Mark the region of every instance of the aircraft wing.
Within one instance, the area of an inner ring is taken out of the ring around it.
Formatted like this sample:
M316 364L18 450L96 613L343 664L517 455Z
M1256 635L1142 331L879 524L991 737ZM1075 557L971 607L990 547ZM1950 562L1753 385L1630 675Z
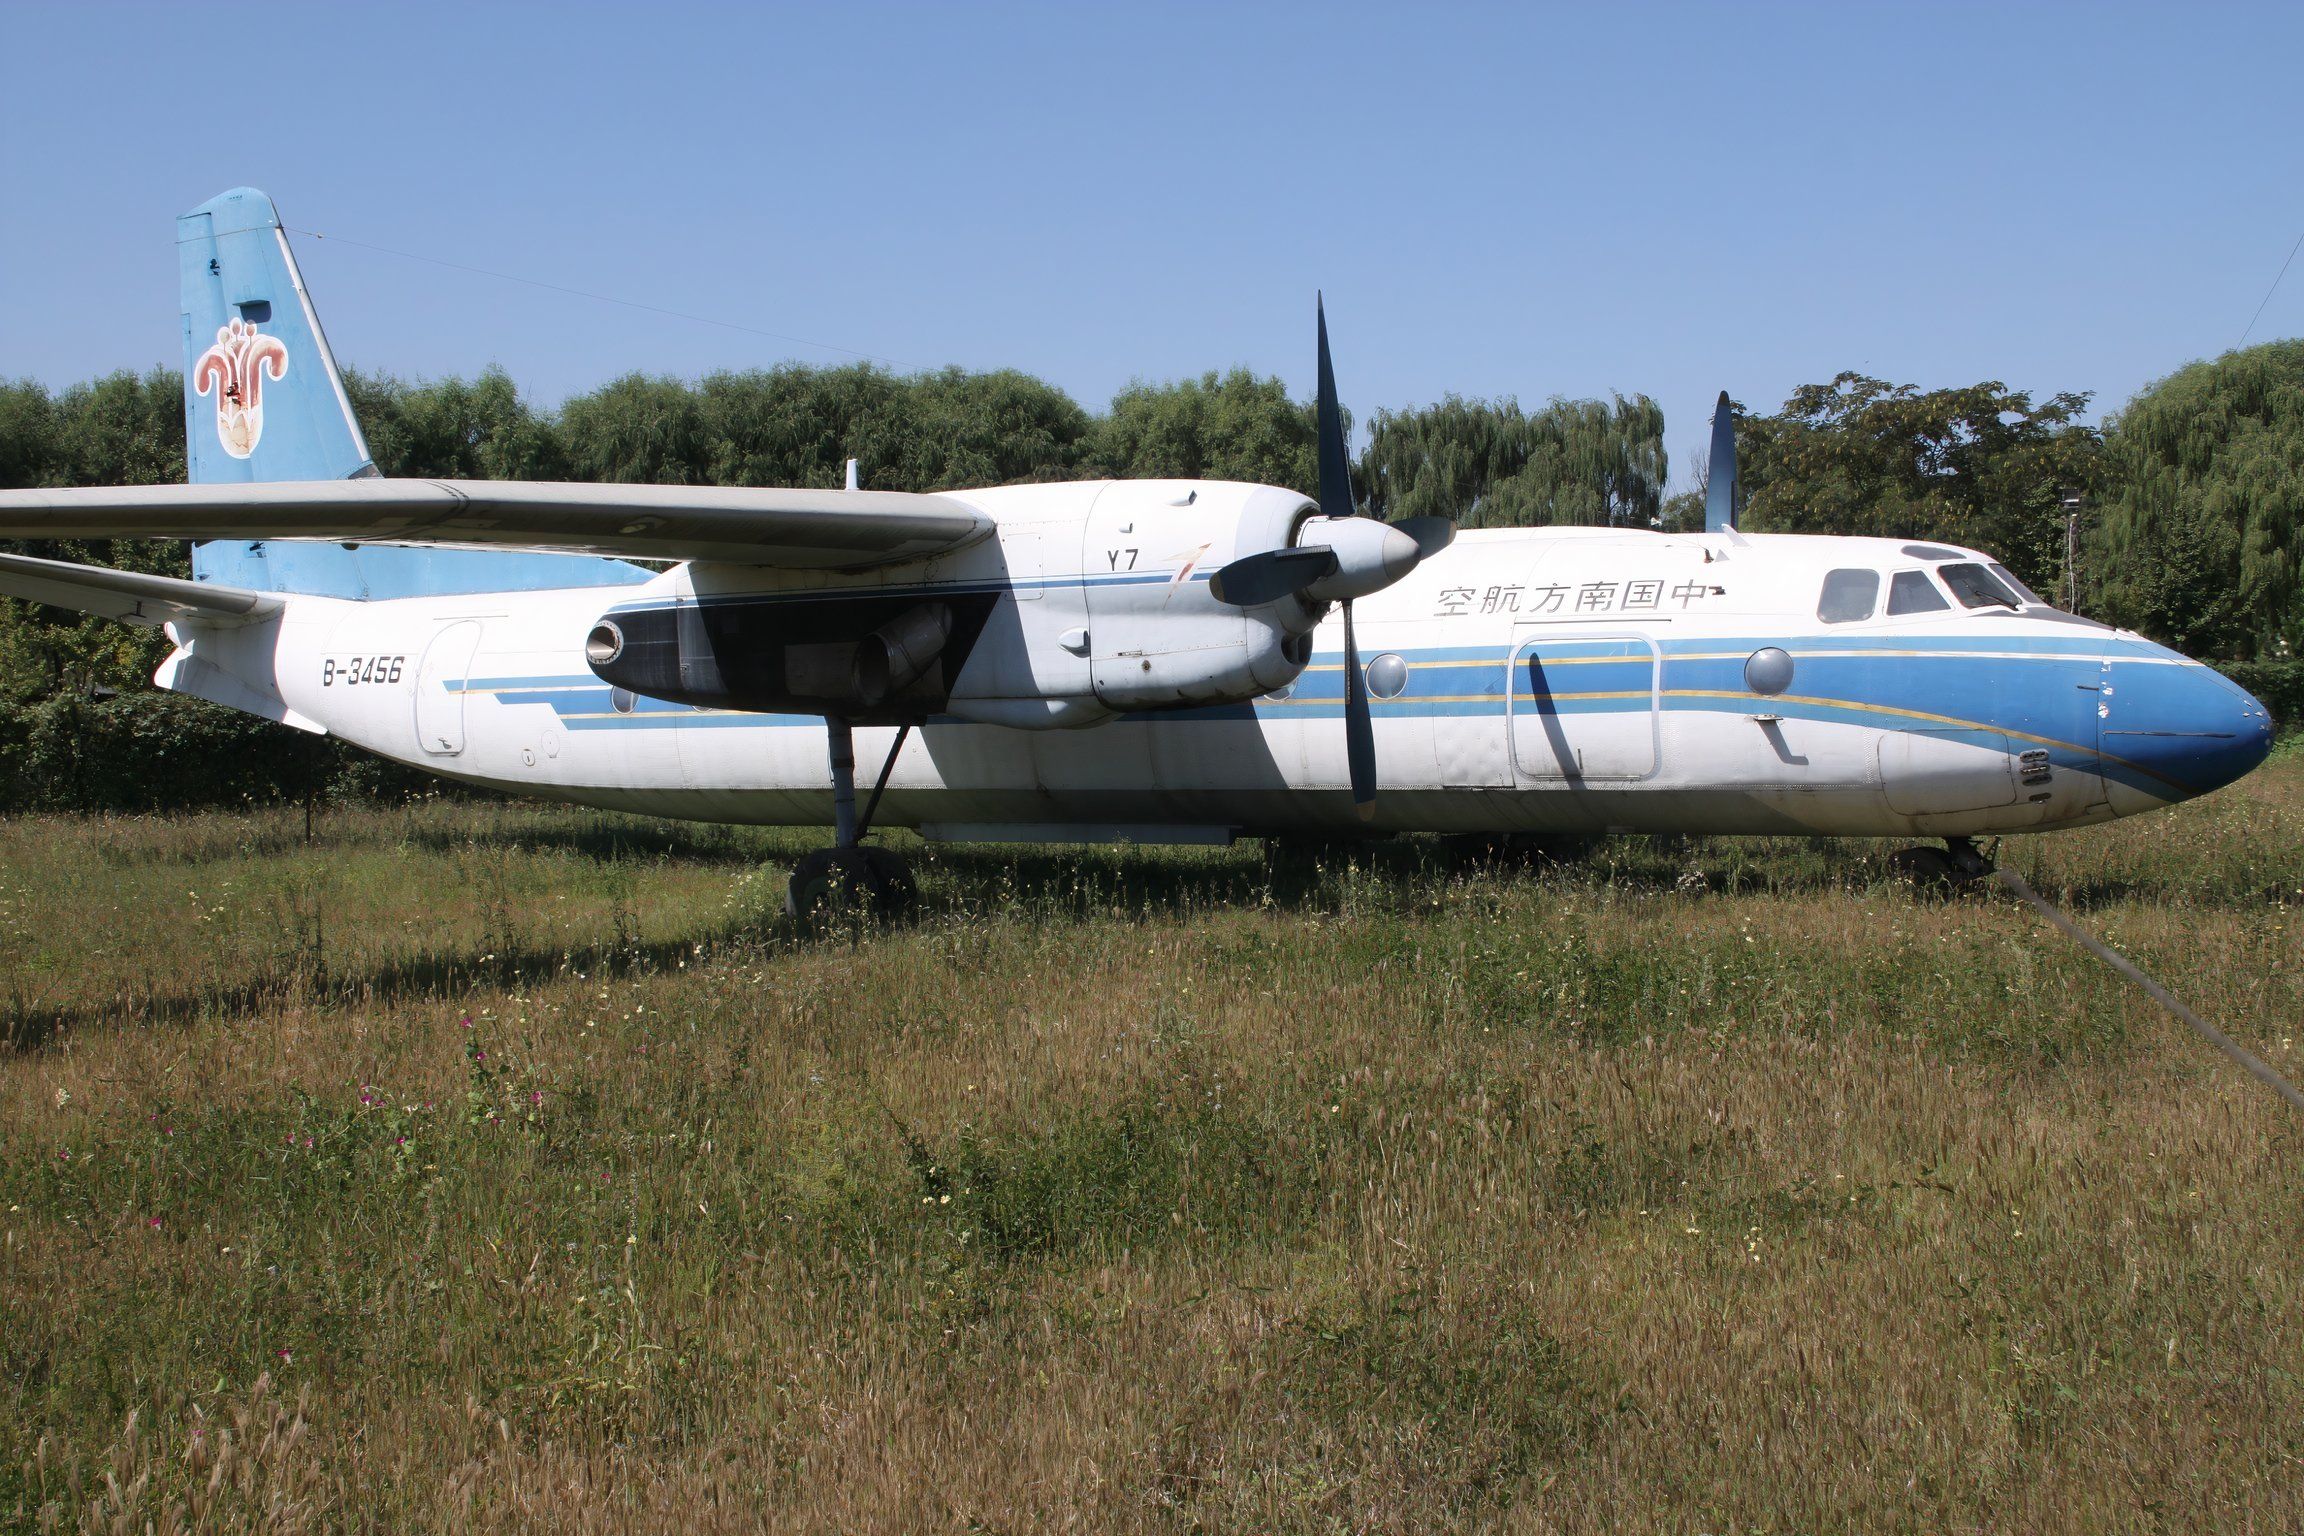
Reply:
M559 551L640 560L703 561L785 568L859 569L925 558L973 542L993 531L989 517L951 497L899 492L392 478L370 477L334 480L0 491L0 538L296 539Z
M0 553L0 595L16 597L148 627L190 619L213 626L245 624L262 618L282 606L279 597L162 576Z

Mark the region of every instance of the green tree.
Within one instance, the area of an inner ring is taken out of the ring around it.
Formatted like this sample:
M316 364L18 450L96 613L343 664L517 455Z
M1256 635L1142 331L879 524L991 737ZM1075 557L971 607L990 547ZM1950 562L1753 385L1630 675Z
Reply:
M181 482L185 475L181 376L173 370L156 369L142 375L120 372L51 397L38 385L23 381L0 389L0 483L26 487ZM61 693L142 689L170 646L160 633L10 599L0 601L0 698L21 699ZM190 570L185 546L172 540L7 540L7 549L36 556L179 576Z
M31 380L0 381L0 488L32 488L55 484L61 455L60 432L55 404L45 387Z
M581 482L680 484L712 483L710 443L698 394L682 381L633 373L564 403L558 419L570 477Z
M1120 478L1205 478L1277 485L1317 495L1316 424L1313 406L1291 400L1282 381L1236 368L1170 383L1133 383L1113 399L1109 413L1096 422L1084 468L1090 474Z
M2283 340L2193 364L2141 391L2107 428L2106 446L2113 485L2091 551L2106 613L2195 654L2250 659L2304 648L2304 421L2304 340Z
M1668 466L1661 408L1644 396L1579 401L1555 400L1535 413L1524 412L1515 400L1483 401L1451 396L1428 408L1378 413L1360 467L1368 510L1387 519L1442 514L1468 527L1566 525L1652 527L1660 515Z
M1844 371L1828 384L1802 386L1774 416L1739 416L1738 447L1748 529L1942 540L1993 552L2034 587L2052 591L2064 571L2065 526L2061 492L2094 488L2102 472L2100 436L2077 420L2090 398L2085 393L2061 393L2039 402L1996 381L1929 392Z
M863 483L871 488L920 491L1063 477L1076 468L1091 420L1068 396L1039 380L1011 371L972 373L957 368L902 377L866 364L824 369L790 364L773 370L719 373L696 384L631 375L564 405L558 430L571 473L578 479L631 483L838 486L848 457L860 459Z
M345 385L378 472L387 476L531 480L564 478L565 466L556 423L532 410L520 397L512 380L499 368L489 368L477 380L447 379L414 386L384 375L348 374Z

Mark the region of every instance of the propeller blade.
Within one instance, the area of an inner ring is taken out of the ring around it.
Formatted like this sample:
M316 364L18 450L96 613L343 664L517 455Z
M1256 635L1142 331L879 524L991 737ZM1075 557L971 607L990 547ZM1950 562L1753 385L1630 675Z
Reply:
M1316 312L1318 343L1318 374L1316 411L1318 498L1321 515L1340 518L1354 515L1349 460L1331 359L1322 298L1316 294Z
M1705 532L1718 532L1733 527L1738 510L1739 483L1733 410L1727 391L1721 390L1714 415L1709 456L1709 468L1705 512Z
M1355 807L1362 821L1373 818L1376 790L1376 765L1370 708L1353 625L1353 605L1348 600L1342 604L1346 676L1345 713L1348 771Z
M1439 516L1422 516L1393 522L1389 526L1411 538L1417 544L1419 561L1427 559L1449 547L1458 531L1452 519Z
M1258 606L1278 600L1336 573L1340 565L1334 550L1324 547L1268 550L1230 562L1210 577L1210 593L1217 601L1245 608Z

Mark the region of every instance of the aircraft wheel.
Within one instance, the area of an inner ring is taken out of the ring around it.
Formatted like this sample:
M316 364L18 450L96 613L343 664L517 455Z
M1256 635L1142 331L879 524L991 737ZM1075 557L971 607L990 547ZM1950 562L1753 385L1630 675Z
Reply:
M1890 870L1912 885L1915 890L1946 894L1962 891L1989 878L1996 868L1991 858L1978 850L1968 838L1948 838L1944 849L1923 846L1904 849L1890 856Z
M917 903L917 893L904 860L885 849L865 847L821 849L804 856L794 868L787 892L787 914L806 931L819 932L866 917L888 920L905 914Z
M876 846L866 846L861 850L865 858L867 886L875 912L885 920L909 914L918 904L918 892L906 860L892 851Z
M1946 850L1922 846L1902 849L1889 857L1890 871L1918 891L1946 893L1963 883L1960 869Z

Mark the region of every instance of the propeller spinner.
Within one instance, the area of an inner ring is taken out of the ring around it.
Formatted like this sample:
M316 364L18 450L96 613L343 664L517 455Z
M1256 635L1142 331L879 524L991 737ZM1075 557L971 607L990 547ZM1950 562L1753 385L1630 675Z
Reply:
M1363 820L1374 815L1376 765L1368 695L1357 648L1351 602L1401 580L1423 560L1448 547L1456 532L1452 519L1427 515L1389 524L1357 514L1354 506L1348 455L1325 323L1324 302L1316 300L1318 367L1316 426L1319 513L1302 524L1291 547L1248 555L1224 565L1211 579L1210 592L1221 602L1251 608L1293 597L1314 605L1338 601L1342 606L1345 659L1345 714L1348 769L1355 806Z

